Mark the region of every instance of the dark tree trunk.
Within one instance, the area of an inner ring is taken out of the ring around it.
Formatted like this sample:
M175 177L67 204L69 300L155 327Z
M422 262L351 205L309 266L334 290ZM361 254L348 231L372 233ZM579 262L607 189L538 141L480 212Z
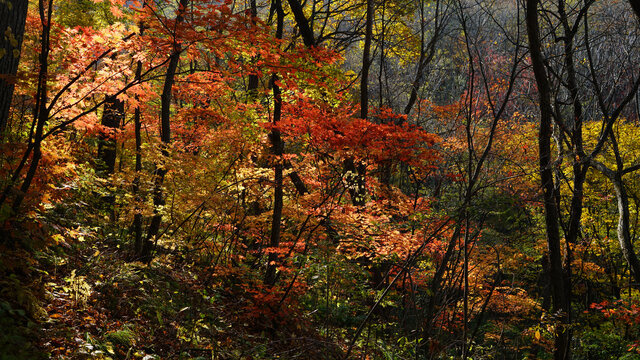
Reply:
M250 74L248 80L247 92L250 98L254 97L258 88L259 84L259 79L258 75L254 74ZM257 11L257 7L256 0L251 0L250 5L251 25L254 26L256 25L256 18L258 14Z
M298 26L301 29L309 29L308 31L303 33L303 40L306 46L311 47L315 42L309 23L304 14L295 17L296 22L301 22ZM250 74L248 79L247 92L249 100L256 96L259 85L259 77L255 74ZM308 192L308 190L296 170L290 172L289 177L297 190L298 194L302 195ZM252 25L256 25L256 18L258 14L256 0L250 0L250 13L252 18L251 21ZM300 4L295 0L290 0L290 7L300 12L302 8ZM284 168L291 169L292 164L286 160L283 164ZM282 148L284 148L284 143L282 139L278 140L282 143ZM280 2L280 8L282 7Z
M302 6L298 0L288 0L289 5L294 16L296 23L297 24L305 46L309 47L315 46L315 41L313 31L310 26L309 22L304 14Z
M161 96L161 119L160 126L162 163L156 165L153 193L154 213L148 228L147 235L143 244L140 257L143 262L150 262L152 258L152 250L158 238L162 215L159 209L165 205L164 193L162 188L167 171L165 162L169 155L168 150L171 140L170 112L171 102L171 92L182 49L181 44L176 40L173 45L173 49L167 70ZM180 24L183 20L183 14L188 5L189 0L180 0L178 14L176 18L176 24Z
M558 315L559 325L556 329L554 345L554 359L559 360L570 359L570 349L571 333L568 327L569 323L570 303L569 289L566 289L567 281L565 272L563 271L559 225L559 213L556 201L551 153L552 121L551 91L543 60L537 9L538 0L527 0L526 19L531 59L533 69L539 93L540 127L538 139L539 147L539 165L544 202L546 230L550 271L549 272L552 291L553 308Z
M98 157L100 161L98 168L98 172L102 173L105 177L113 174L115 170L116 156L117 155L116 151L117 147L116 142L116 130L118 129L124 118L124 102L118 99L114 96L107 96L104 106L104 111L101 120L101 125L105 128L103 133L100 137L98 148Z
M26 19L28 4L28 0L6 0L0 3L0 45L0 140L3 139L3 134L8 122L9 114L14 88L14 83L17 72Z
M274 174L274 192L273 211L269 247L276 248L280 245L281 231L281 225L283 206L283 166L282 162L283 148L283 144L280 132L277 128L273 128L270 135L273 153L275 155ZM272 286L276 280L276 274L278 255L274 252L270 252L268 256L268 263L264 283ZM273 123L275 126L281 117L281 93L279 88L275 83L277 80L277 76L273 74L272 81L274 100L274 108Z
M363 120L368 118L368 105L369 101L368 86L368 79L371 62L371 58L370 54L373 34L373 23L374 7L373 0L367 0L365 32L364 47L363 51L362 68L360 92L360 116Z
M36 98L36 104L34 113L35 131L30 145L33 149L33 154L25 177L12 205L13 214L17 214L20 207L30 187L42 156L41 147L43 139L44 127L48 120L49 116L49 109L47 105L48 99L48 90L46 82L48 74L48 57L50 49L50 38L52 7L51 0L45 5L44 0L39 0L40 20L43 25L41 37L41 52L39 58L39 69L37 93Z
M572 150L574 154L580 158L584 158L583 139L582 123L583 121L583 110L578 91L578 83L574 60L574 33L568 23L568 17L564 9L564 1L559 1L559 13L564 31L564 59L567 76L566 84L571 98L571 102L573 109L573 117L572 121L565 125L571 130L571 136ZM586 179L586 174L588 166L576 160L573 166L573 185L572 198L570 208L570 217L568 229L566 237L568 243L574 244L579 236L583 204L583 199L584 183ZM565 263L569 265L571 257L570 251L567 251Z
M136 174L133 183L133 193L137 203L143 202L140 193L140 174L142 170L142 155L141 118L141 112L139 107L136 107L134 114L135 148L135 172ZM142 215L139 206L136 205L133 224L134 240L134 257L142 256L143 252L142 223ZM136 79L141 80L142 63L138 60L136 70ZM136 100L139 98L136 94Z
M272 150L275 158L274 171L274 192L273 211L269 246L273 249L277 248L280 244L283 203L283 161L282 157L284 149L284 145L281 136L280 131L277 127L282 115L282 102L281 91L277 83L278 78L276 74L272 74L271 83L274 99L274 107L272 124L274 125L271 132L270 137L272 145ZM268 253L267 267L264 280L264 284L271 285L275 284L277 276L277 267L278 255L274 252ZM277 16L276 33L276 38L281 39L283 35L284 21L284 12L282 8L281 0L276 0L275 3Z
M117 155L117 137L116 139L117 130L123 122L124 118L124 102L120 100L115 96L108 96L105 100L103 113L101 120L101 124L104 128L99 136L98 151L98 163L96 169L98 174L104 178L107 179L114 174ZM115 212L114 210L115 196L108 188L106 194L101 200L112 221L115 221Z
M371 62L371 58L370 54L373 35L373 28L374 6L373 0L367 0L364 47L363 52L360 91L360 118L364 119L368 119L368 108L369 104L368 83L369 73ZM344 162L344 168L347 173L348 190L352 199L352 203L356 206L364 206L366 202L366 165L361 162L355 162L353 158L347 158Z
M133 259L140 257L143 253L144 244L142 230L142 218L141 209L139 204L143 202L143 198L140 192L140 176L142 169L142 144L141 121L141 111L139 106L137 106L134 111L135 154L135 176L133 182L133 193L136 203L133 224L134 241L133 252ZM136 65L135 78L136 82L140 82L142 78L142 61L137 61ZM142 21L139 25L141 37L144 33L145 29L145 25ZM138 103L139 97L136 93L135 98ZM146 4L143 1L143 8Z

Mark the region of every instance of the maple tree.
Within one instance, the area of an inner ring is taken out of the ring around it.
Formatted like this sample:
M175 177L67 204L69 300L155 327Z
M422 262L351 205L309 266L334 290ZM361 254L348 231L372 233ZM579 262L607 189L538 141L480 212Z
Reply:
M635 1L538 1L491 3L456 0L290 0L30 1L0 0L0 16L12 11L20 14L0 17L4 51L0 55L0 326L12 329L0 335L0 357L19 358L499 358L632 358L638 354L638 167L638 31Z

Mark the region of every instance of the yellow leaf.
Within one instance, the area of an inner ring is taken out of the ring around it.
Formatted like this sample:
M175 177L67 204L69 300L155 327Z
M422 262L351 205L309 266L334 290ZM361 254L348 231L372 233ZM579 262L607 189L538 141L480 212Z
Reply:
M56 234L52 236L52 240L54 240L56 244L59 244L60 242L64 242L64 237L60 234Z
M537 340L540 340L541 338L541 334L539 330L536 330L535 335L534 335Z
M94 34L93 40L97 43L102 44L100 43L104 43L107 41L104 39L105 38L97 34L95 36Z

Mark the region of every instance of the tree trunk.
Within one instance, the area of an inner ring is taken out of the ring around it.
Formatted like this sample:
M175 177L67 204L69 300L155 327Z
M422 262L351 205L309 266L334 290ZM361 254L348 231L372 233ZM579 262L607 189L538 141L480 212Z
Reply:
M118 129L124 118L124 102L118 99L114 96L107 96L104 106L104 110L101 120L101 125L106 128L100 138L98 148L98 157L100 162L97 168L98 172L107 177L115 172L116 154L116 130Z
M369 98L368 93L368 81L370 65L371 65L370 52L373 34L373 19L374 7L373 0L367 0L366 5L366 13L365 34L362 65L360 93L360 116L363 120L368 118L368 102Z
M564 43L564 61L567 75L566 84L570 96L573 109L573 119L564 125L571 130L571 137L572 149L573 154L579 158L584 158L582 123L583 121L583 113L582 104L579 97L577 78L574 61L574 33L568 22L568 16L565 11L564 0L560 0L558 9L563 28L564 35L563 39ZM573 184L572 199L570 207L570 217L568 229L566 236L568 243L574 244L579 236L582 212L584 184L586 177L586 173L588 166L583 164L579 161L575 161L573 165ZM566 263L570 263L570 251L567 251L567 258Z
M173 48L167 70L161 96L161 112L160 133L162 142L161 147L162 158L161 163L156 165L153 194L154 214L149 225L146 238L143 244L140 257L143 262L150 262L152 258L152 251L154 246L157 241L162 217L160 210L165 204L163 189L164 178L167 172L166 165L166 161L169 155L168 148L171 141L170 113L171 101L171 93L174 80L182 49L181 45L178 41L174 41ZM180 24L183 20L183 14L188 5L189 0L180 0L176 24Z
M628 195L622 179L621 172L615 172L607 167L603 164L592 160L591 164L611 181L614 187L617 202L618 214L617 236L622 253L630 268L636 282L636 287L640 288L640 262L634 251L630 230L630 216Z
M437 0L435 6L435 13L434 17L435 21L435 26L433 36L425 48L425 41L424 37L425 31L421 31L421 45L416 76L413 81L410 94L409 99L404 109L404 114L409 115L418 98L418 92L424 80L425 75L424 73L427 65L431 63L435 54L437 40L440 36L440 31L443 29L438 20L440 11L440 1ZM424 4L421 2L421 21L424 25Z
M250 74L248 80L247 93L249 99L255 97L259 84L259 78L257 74ZM257 11L257 7L256 0L251 0L250 4L251 26L256 26L256 18L258 14Z
M279 246L281 234L281 225L283 206L283 166L282 162L283 146L280 131L274 127L271 132L270 137L272 144L272 150L275 158L274 171L274 192L273 211L269 245L273 250ZM270 252L268 255L267 269L265 275L265 284L271 285L275 284L276 278L276 273L278 256L276 252ZM281 93L279 88L275 83L278 77L274 74L272 77L272 82L274 98L274 109L273 124L276 126L281 117Z
M367 119L368 115L369 97L368 90L368 80L371 61L370 53L373 35L373 27L374 5L373 0L367 0L364 47L363 51L360 90L360 118ZM344 168L347 173L346 177L349 191L352 201L355 206L364 206L366 202L366 183L365 179L366 175L366 165L361 162L356 163L353 158L347 158L344 162Z
M623 255L630 267L631 271L636 283L636 288L640 288L640 262L635 253L631 239L630 228L630 217L628 196L622 179L618 174L613 178L611 178L616 193L618 213L619 217L618 216L617 234L619 242Z
M48 99L48 90L46 80L48 76L48 57L50 49L50 38L52 7L52 1L50 0L46 7L43 0L39 0L40 20L43 25L41 37L41 50L39 58L39 67L38 84L35 109L34 113L35 131L32 142L33 154L25 177L12 205L12 211L16 215L29 189L38 167L42 156L41 149L43 138L44 127L49 117L49 109L47 105Z
M139 106L137 106L134 111L135 154L135 175L132 186L133 195L136 202L134 213L133 228L134 237L133 256L134 259L140 257L143 253L144 245L142 231L142 218L141 209L139 204L143 202L143 198L140 193L140 176L142 169L142 144L141 121L141 111ZM140 82L142 77L142 62L138 60L136 64L135 81ZM145 25L142 21L139 25L141 37L144 33L145 29ZM139 97L136 93L135 99L139 104ZM143 8L146 4L143 0Z
M134 114L135 148L135 177L133 183L133 193L137 205L138 204L143 201L140 195L140 174L142 170L142 147L141 124L141 112L139 107L136 107ZM142 223L142 215L140 212L140 206L136 205L133 222L134 242L134 257L142 256L143 252ZM141 80L142 63L138 60L135 75L137 80ZM136 94L136 100L138 100L138 96ZM140 28L143 29L142 25Z
M101 124L104 128L99 136L98 151L98 163L96 167L97 173L102 177L107 179L114 174L117 155L117 150L116 131L123 122L124 118L124 102L120 100L115 96L108 96L105 100L103 113L101 120ZM113 206L115 202L115 195L107 188L106 195L101 199L112 221L115 221L115 214Z
M538 139L539 147L539 165L544 202L546 231L550 269L549 273L552 290L553 307L558 317L559 323L555 331L554 348L554 360L564 360L570 358L570 351L571 333L569 327L570 300L569 291L566 287L568 283L562 265L561 242L559 227L559 212L557 207L553 173L553 165L551 155L552 118L551 91L544 64L541 47L537 7L539 0L527 0L526 17L527 28L532 65L539 93L540 127Z
M288 0L289 5L294 16L296 23L297 24L305 46L309 47L315 46L314 34L305 15L304 16L303 8L299 1L295 0Z
M14 83L17 72L27 13L28 4L28 0L6 0L0 3L0 38L2 40L0 47L0 141L4 138L3 134L8 122L9 114L14 88Z
M271 78L271 83L274 99L274 107L272 123L273 127L270 136L274 158L274 192L273 211L269 247L273 249L277 248L280 244L283 203L283 161L282 157L284 150L284 145L281 136L280 131L277 127L281 118L282 104L281 90L277 84L278 76L274 73ZM267 262L267 268L265 274L264 283L268 285L274 285L277 277L277 268L278 254L275 252L269 252ZM284 17L281 0L276 0L275 4L277 16L276 25L276 38L280 39L283 37Z

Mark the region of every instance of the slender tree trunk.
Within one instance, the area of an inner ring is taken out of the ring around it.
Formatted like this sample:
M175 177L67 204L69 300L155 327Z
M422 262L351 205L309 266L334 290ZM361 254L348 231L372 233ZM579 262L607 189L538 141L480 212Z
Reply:
M140 192L140 176L142 169L142 151L141 112L139 104L134 111L135 154L135 175L132 186L133 194L136 204L134 211L133 228L134 237L133 256L134 259L142 256L144 247L143 236L141 208L139 204L143 202L143 198ZM142 62L138 60L136 64L135 81L140 82L142 77ZM140 36L144 35L145 25L142 21L139 25L140 31ZM136 93L135 97L136 103L139 103L139 97ZM146 4L143 1L143 8Z
M583 109L578 90L578 82L575 68L574 49L574 39L575 33L569 24L569 18L565 10L565 0L559 0L558 11L564 34L564 57L567 76L566 82L573 110L572 120L565 124L571 130L571 138L572 152L577 159L585 158L583 143ZM577 242L580 233L583 207L584 187L588 166L580 161L573 161L573 186L571 202L569 212L569 222L565 240L564 279L565 303L567 315L566 321L569 325L572 321L571 306L571 276L572 248ZM572 334L571 328L569 326L562 330L567 333L565 337L570 341ZM570 358L570 344L566 344L566 358Z
M274 172L274 192L273 211L269 246L273 249L277 248L280 244L282 212L283 208L283 166L282 162L283 146L280 131L274 127L270 135L273 153L275 157ZM267 269L265 275L265 284L272 285L276 282L276 273L278 256L276 252L270 252L268 255ZM273 123L276 127L281 117L281 93L279 88L275 83L277 80L275 73L272 77L272 82L274 98L274 106Z
M6 0L0 3L0 110L0 141L4 138L3 134L7 125L12 98L14 90L14 83L17 72L26 20L28 4L28 0Z
M280 244L282 212L283 208L283 160L282 158L284 147L280 131L277 127L281 118L282 106L281 90L277 84L278 77L274 73L271 78L271 83L274 99L274 107L272 123L273 127L270 135L270 139L272 144L272 150L275 158L274 171L274 192L273 211L269 246L273 249L277 248ZM268 285L275 284L277 272L277 267L278 253L269 251L264 283ZM276 34L276 38L281 39L283 35L284 21L284 13L282 6L281 0L275 0L276 11L277 15Z
M422 347L422 351L426 351L431 342L433 323L434 325L436 307L439 299L440 290L443 279L452 257L453 256L456 244L459 242L462 226L458 223L455 228L440 262L437 266L433 277L429 285L430 296L425 311L425 315L426 323L424 327L423 336L424 342Z
M35 131L32 142L33 154L25 177L18 193L17 193L12 206L13 213L17 214L20 207L29 189L42 157L41 147L43 138L44 127L49 117L49 109L47 105L48 97L48 91L46 81L48 74L48 57L50 49L50 40L51 19L53 7L52 0L50 0L46 6L44 0L40 0L39 5L40 19L43 25L41 40L41 52L39 57L38 94L36 98L36 105L34 113L34 120L36 123Z
M462 359L465 360L468 358L468 354L469 346L468 348L469 335L468 331L469 311L469 256L470 248L469 250L470 240L469 236L470 220L470 213L468 207L465 211L465 231L463 243L463 340Z
M143 201L140 193L140 174L142 170L142 147L141 124L141 112L139 107L136 107L134 114L135 148L135 177L133 183L133 193L137 205ZM133 223L134 241L134 257L142 256L143 252L142 223L142 216L140 206L136 205L135 210ZM142 67L141 61L137 61L135 77L138 81L141 79ZM135 100L139 100L137 94ZM141 33L143 28L142 26L141 26Z
M154 173L154 187L153 192L154 214L149 225L146 238L143 244L140 256L144 262L150 262L152 258L152 252L155 242L157 242L162 216L160 209L165 205L165 201L163 189L164 178L167 172L166 166L166 162L169 156L168 148L171 141L170 111L171 103L171 93L174 80L182 49L180 42L175 41L173 45L173 49L167 70L161 96L161 114L160 131L162 144L161 145L161 163L156 165L156 169ZM176 25L179 25L183 20L183 14L188 5L189 0L180 0L178 12L176 19Z
M565 11L565 4L564 0L559 0L559 12L564 32L564 56L567 79L566 81L568 90L571 97L571 102L573 109L573 119L567 124L571 132L571 141L573 154L579 158L584 158L583 139L582 122L583 124L583 111L581 102L579 96L577 78L574 61L574 34L568 22L568 17ZM570 207L570 217L568 229L566 236L568 243L575 244L579 235L580 229L582 211L584 184L588 167L579 161L575 161L573 167L573 184L572 199ZM570 251L568 251L566 263L570 263Z
M630 230L630 222L629 201L627 192L622 177L627 173L638 170L638 165L625 169L616 138L612 128L613 123L617 120L625 106L635 97L638 103L638 87L640 83L639 78L624 100L610 114L605 104L606 102L595 76L591 51L587 36L585 43L593 82L597 90L598 104L604 116L606 126L598 145L589 157L591 166L603 173L612 183L616 194L618 213L618 219L617 234L621 250L634 278L636 288L640 288L640 262L634 250ZM602 150L605 139L609 139L616 161L616 171L611 170L603 164L592 159ZM617 283L617 269L612 265L609 273L613 273L611 277L612 288L616 298L620 298L620 289ZM639 20L640 20L640 0L628 0ZM585 18L585 33L588 37L589 31L587 18Z
M387 78L385 72L385 59L386 51L385 47L386 45L385 41L386 25L385 21L386 9L384 1L381 5L380 24L379 45L380 55L379 59L378 84L378 107L381 108L384 104L384 98L383 79ZM386 118L381 120L386 122Z
M373 33L373 23L374 7L373 0L367 0L366 5L366 14L365 33L362 66L360 90L360 118L364 119L368 119L368 105L369 101L368 86L368 80L371 61L371 56L370 56Z
M636 282L635 287L640 289L640 263L634 251L630 230L630 222L629 201L625 186L622 177L625 173L624 163L620 151L616 137L614 133L610 131L609 136L615 157L617 171L609 177L613 183L616 194L619 217L617 229L617 234L622 252L630 268L630 271ZM628 172L632 171L633 167L626 169Z
M371 58L370 54L373 35L373 27L374 5L373 0L367 0L364 46L363 52L362 65L360 88L360 118L364 119L368 118L369 97L368 88L368 81L371 62ZM353 158L347 158L344 162L344 167L347 173L347 181L352 202L356 206L364 206L366 202L366 165L361 162L355 162Z
M379 61L380 63L378 75L378 107L382 108L384 104L384 95L383 79L387 86L386 87L388 90L388 77L386 73L385 64L386 59L385 40L386 26L385 19L386 7L384 2L382 3L381 18L381 32L379 36L380 48L380 57ZM381 183L389 189L391 183L392 169L394 161L390 159L384 161L381 165L379 170L380 172L379 178ZM391 120L389 119L381 119L382 122L387 123Z
M539 93L540 127L538 139L539 147L539 166L543 193L549 262L550 266L550 277L554 310L558 314L560 323L556 329L554 344L554 360L565 360L570 358L570 348L571 334L569 327L570 297L566 288L565 274L562 265L561 242L559 227L559 213L556 201L551 153L552 121L551 90L543 60L537 9L539 0L527 0L526 17L527 28L532 65Z
M418 92L424 80L426 67L431 63L435 54L437 40L439 39L441 30L442 30L439 20L440 12L440 1L437 0L435 6L435 13L434 18L435 26L433 35L428 44L425 47L425 30L421 30L421 46L416 75L412 84L410 96L404 110L404 114L409 115L417 100L418 96ZM421 21L424 25L424 3L421 3Z
M248 97L250 98L254 97L257 91L259 84L259 79L258 75L254 74L250 74L248 80L248 84L247 89ZM257 7L256 0L251 0L250 4L251 26L256 26L256 18L258 14L257 11Z
M635 253L631 237L630 228L630 216L628 195L622 179L621 171L614 171L610 169L605 165L592 159L591 163L594 167L609 179L613 185L616 195L618 214L617 236L622 253L630 268L636 282L636 287L640 287L640 262Z
M632 274L636 283L635 287L640 289L640 262L636 256L631 238L630 227L630 221L629 202L628 195L621 177L619 173L615 173L613 177L610 178L614 186L617 202L618 214L617 235L622 253L630 268Z
M295 20L301 32L305 46L310 48L316 43L309 22L302 11L302 6L295 0L289 0L290 7L295 14L294 15ZM309 191L296 170L289 172L289 177L297 190L298 194L303 195ZM249 77L249 81L247 90L250 97L255 94L259 84L259 79L257 75L250 74ZM257 7L256 0L251 0L250 5L250 11L253 17L257 16ZM292 165L289 161L284 161L283 166L287 169L291 169ZM281 139L282 146L284 149L284 143Z
M140 194L140 175L142 168L142 160L141 147L142 143L141 136L141 128L140 109L136 108L134 116L135 138L136 157L135 155L135 171L136 173L133 184L133 192L136 203L142 202L142 198ZM143 252L142 223L142 216L140 206L136 205L133 222L134 240L134 252L135 256L141 256Z
M617 171L612 174L610 172L608 176L613 183L616 194L618 211L619 215L617 230L617 234L622 252L628 264L636 282L635 287L640 289L640 263L634 251L630 230L630 219L629 202L628 195L622 177L625 173L624 165L615 134L610 131L609 137L615 155ZM628 168L627 172L631 172L633 168Z

